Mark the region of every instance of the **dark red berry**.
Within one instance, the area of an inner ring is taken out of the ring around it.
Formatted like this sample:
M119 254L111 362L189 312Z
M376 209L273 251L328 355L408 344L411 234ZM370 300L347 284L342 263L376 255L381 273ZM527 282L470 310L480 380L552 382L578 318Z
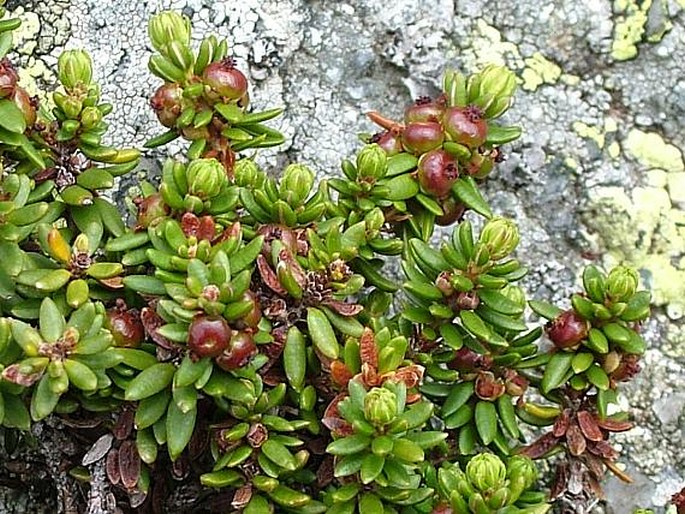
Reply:
M228 58L221 61L211 64L205 68L203 75L204 82L220 97L230 100L239 100L246 94L248 87L248 83L244 74L234 66L234 62L232 58Z
M18 74L8 59L6 58L0 61L0 98L5 98L13 95L18 81Z
M441 125L436 122L414 122L407 125L402 133L402 143L405 149L410 152L418 155L423 154L442 145L444 138L444 133Z
M246 332L235 332L231 338L229 346L216 358L216 363L223 369L227 371L237 369L246 365L252 357L257 353L257 349L253 339L252 335Z
M212 317L201 314L194 317L190 325L188 333L188 346L192 353L200 358L205 357L217 357L227 348L233 332L226 321L223 317Z
M473 148L481 146L485 141L487 136L487 123L482 117L482 111L473 105L468 107L452 107L446 110L443 119L443 123L445 130L453 141L467 146Z
M422 190L425 193L438 198L446 197L450 192L451 188L458 177L458 172L457 163L450 154L440 149L436 149L428 152L421 157L418 164L417 177Z
M466 209L464 205L452 197L450 196L445 199L441 204L444 214L435 218L435 223L440 226L449 226L461 219Z
M142 343L145 337L145 331L138 311L133 309L129 310L125 308L116 307L106 311L105 327L109 330L113 337L114 345L118 347L135 348L139 347Z
M402 151L402 144L400 139L391 131L386 131L375 134L370 138L369 143L373 143L377 144L385 151L388 156L394 155Z
M445 106L443 102L430 100L430 97L421 97L412 105L406 108L405 113L405 123L422 122L439 122L441 121L445 111Z
M481 355L466 347L463 347L455 353L453 360L448 363L448 368L464 372L471 372L477 369L482 369L486 370L490 368L492 364L492 357L485 355Z
M149 227L169 214L170 211L168 206L164 202L161 193L155 193L147 197L141 199L137 202L138 212L137 223L139 227Z
M569 310L562 313L547 325L546 329L547 335L557 348L569 348L578 345L581 341L587 337L589 329L588 322L582 318L573 310Z
M179 116L182 110L183 90L177 83L166 83L158 88L151 99L150 104L162 125L169 128L174 127Z

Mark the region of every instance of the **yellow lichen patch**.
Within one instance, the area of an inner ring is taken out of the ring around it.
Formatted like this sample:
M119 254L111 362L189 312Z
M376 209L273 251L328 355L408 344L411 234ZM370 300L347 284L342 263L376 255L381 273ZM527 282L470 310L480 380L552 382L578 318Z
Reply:
M685 253L685 212L673 206L667 190L663 187L636 187L629 195L620 187L604 187L593 190L584 217L586 225L597 233L606 252L604 256L604 265L608 268L619 263L625 263L639 269L647 287L653 291L653 304L667 307L670 315L677 317L685 311L685 261L682 257ZM653 177L655 183L663 183L663 175L656 173Z
M525 59L526 68L522 72L523 83L522 88L529 91L535 91L541 84L553 84L558 81L562 74L562 69L555 63L544 57L540 52L535 52L532 57Z
M645 31L645 26L648 16L648 12L653 0L645 0L639 3L634 0L616 0L614 3L614 10L622 14L617 17L614 28L614 37L611 54L613 58L620 61L631 59L637 56L638 51L637 44L641 41Z
M637 160L641 164L650 168L659 168L668 171L685 171L685 165L680 149L673 145L666 143L659 134L651 132L644 132L638 129L632 129L628 135L623 145L626 152Z
M476 68L489 63L499 65L503 65L507 64L512 65L512 61L519 62L521 58L519 51L516 45L508 41L504 41L500 32L494 27L482 20L478 20L476 30L471 48L475 58L473 64Z
M579 121L575 121L572 126L573 129L580 137L590 139L596 142L596 143L601 150L604 147L605 141L605 136L603 132L595 126L591 126Z
M614 141L608 146L607 150L610 157L615 160L619 157L620 153L620 145L615 141Z

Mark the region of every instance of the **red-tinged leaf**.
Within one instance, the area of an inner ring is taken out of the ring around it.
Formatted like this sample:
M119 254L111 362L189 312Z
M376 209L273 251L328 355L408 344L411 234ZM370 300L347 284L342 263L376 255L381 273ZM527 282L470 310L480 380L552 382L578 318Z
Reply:
M587 442L580 428L576 423L570 424L566 433L566 440L570 453L575 456L579 456L583 454L587 447Z
M133 489L137 484L141 470L141 461L136 448L135 442L131 440L126 440L121 445L118 454L119 468L122 484L128 489Z
M555 422L553 426L552 431L555 437L562 437L566 432L570 424L571 418L571 409L566 408L568 409L564 409Z
M584 457L583 461L586 466L589 470L591 474L597 478L602 478L605 472L605 467L604 462L601 458L596 456L591 453L587 452Z
M532 459L538 459L544 456L558 444L559 440L553 433L550 432L543 435L530 445L522 449L519 453Z
M362 305L347 303L341 301L329 299L322 301L322 305L326 306L330 308L334 311L342 316L347 317L352 317L357 315L364 309Z
M336 417L322 417L322 424L330 430L332 434L338 437L343 437L354 434L354 430L351 424L344 420L340 418Z
M103 285L109 289L113 290L122 289L124 288L123 277L119 276L114 277L102 279L98 279L98 282Z
M610 418L603 419L597 419L597 423L601 428L606 430L610 432L622 432L627 431L633 428L634 424L632 422L625 420L617 420Z
M134 420L134 410L123 410L119 416L112 430L112 433L117 440L123 440L127 439L132 432L133 428Z
M378 369L378 349L376 345L374 333L370 328L365 328L364 332L360 340L360 352L361 362L367 364L374 369Z
M276 274L268 264L264 256L260 254L256 259L257 268L264 284L277 294L284 297L289 295L285 289L281 284Z
M352 374L347 367L343 362L339 360L331 361L330 369L331 377L334 382L338 385L342 387L346 387L348 382L352 378Z
M106 473L110 483L114 485L118 484L121 480L119 465L118 450L116 449L111 449L107 456L106 467Z
M392 377L387 377L387 378L397 382L404 382L407 389L410 389L418 386L422 382L425 369L423 366L413 364L401 368L391 373ZM381 375L381 381L385 380L388 374Z
M586 439L593 441L600 441L604 439L603 435L594 417L588 411L580 411L577 415L579 426Z
M606 441L599 441L597 442L593 442L589 449L594 454L606 459L613 461L617 459L620 453L615 449Z

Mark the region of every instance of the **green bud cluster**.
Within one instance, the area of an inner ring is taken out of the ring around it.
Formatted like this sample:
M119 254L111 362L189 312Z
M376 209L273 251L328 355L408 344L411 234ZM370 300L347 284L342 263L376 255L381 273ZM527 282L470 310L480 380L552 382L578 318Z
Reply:
M530 489L537 479L537 473L531 460L525 457L517 456L509 458L506 462L492 453L483 453L471 458L463 472L456 464L444 466L437 471L437 488L446 505L456 512L482 514L503 512L541 514L548 512L551 507L545 500L544 495Z

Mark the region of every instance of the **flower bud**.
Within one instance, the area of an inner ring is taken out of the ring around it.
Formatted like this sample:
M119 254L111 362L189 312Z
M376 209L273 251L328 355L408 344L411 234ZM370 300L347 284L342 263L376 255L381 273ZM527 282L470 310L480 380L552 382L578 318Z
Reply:
M189 164L186 171L188 182L188 190L190 194L204 200L215 197L227 183L228 181L224 167L215 159L196 159Z
M83 109L83 101L77 97L71 96L67 96L62 103L61 107L67 117L74 120L79 118Z
M395 394L388 389L381 387L373 387L367 394L364 401L364 413L367 420L377 427L382 427L393 421L397 414L397 398Z
M315 179L314 174L308 167L300 164L291 164L285 170L279 185L279 197L292 207L298 207L302 205L310 193Z
M515 74L504 66L488 65L476 75L469 80L468 91L469 103L477 105L485 110L486 117L491 118L496 118L505 112L509 105L512 97L516 88L516 78Z
M66 50L60 56L58 62L58 77L63 86L68 90L75 88L78 85L88 86L91 82L92 76L92 62L88 53L82 50Z
M489 453L483 453L477 455L470 460L466 467L466 474L469 480L475 487L481 491L485 491L498 489L503 486L506 476L507 468L500 458L493 454Z
M387 171L387 153L377 144L368 144L358 153L356 162L358 171L358 177L365 179L365 178L377 180L383 177Z
M148 27L148 33L153 46L159 53L166 53L166 47L170 42L175 41L186 46L190 45L191 31L190 18L175 11L164 11L154 16L149 22Z
M632 268L621 266L617 266L612 269L607 277L606 286L606 292L613 302L627 302L635 293L638 286L639 277L636 271Z
M236 185L243 187L261 187L265 180L266 176L262 170L258 166L253 159L243 158L235 162L233 171Z
M525 456L519 455L515 455L508 460L508 470L507 475L512 481L518 478L523 478L524 490L532 486L537 481L537 468L531 459Z
M443 271L438 276L435 281L435 285L441 292L444 296L448 297L454 294L455 290L450 280L452 273L453 272Z
M510 254L517 247L519 240L519 234L517 226L512 220L501 217L494 217L486 223L480 235L479 242L486 246L492 260L498 260L503 258Z

